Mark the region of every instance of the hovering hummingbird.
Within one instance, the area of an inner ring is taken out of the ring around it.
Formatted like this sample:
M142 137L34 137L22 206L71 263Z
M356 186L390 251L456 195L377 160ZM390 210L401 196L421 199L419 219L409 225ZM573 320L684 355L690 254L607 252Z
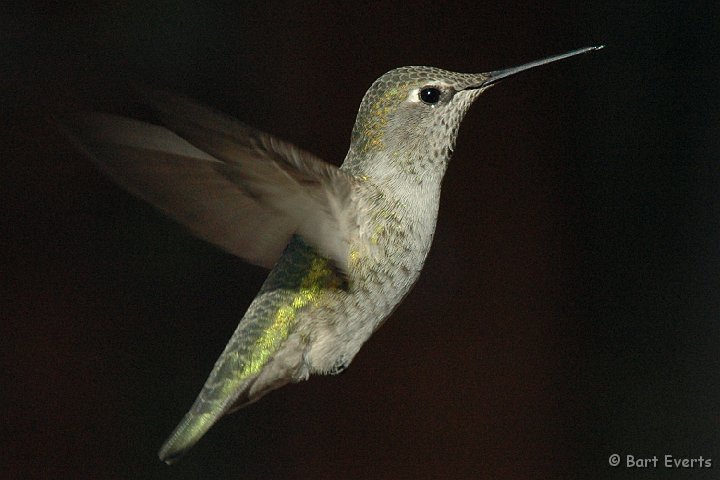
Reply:
M296 147L185 98L158 91L144 91L145 100L156 110L164 127L108 114L86 113L64 123L67 131L110 178L190 229L200 237L253 264L273 269L216 363L195 403L159 451L159 458L170 464L190 449L221 416L255 402L269 392L288 383L307 379L312 374L335 374L346 368L366 341L399 304L417 280L429 250L436 225L441 185L463 115L478 96L503 78L534 67L603 47L583 48L516 67L479 74L462 74L431 67L402 67L386 73L374 82L362 100L352 133L349 151L340 169Z

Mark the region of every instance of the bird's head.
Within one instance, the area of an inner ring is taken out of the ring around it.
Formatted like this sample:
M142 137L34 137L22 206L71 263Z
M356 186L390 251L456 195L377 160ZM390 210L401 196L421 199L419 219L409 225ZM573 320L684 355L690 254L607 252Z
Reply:
M391 161L395 160L412 171L422 170L426 163L446 163L452 152L460 124L470 105L485 91L501 79L528 69L602 47L590 47L543 59L516 67L476 74L457 73L433 67L413 66L402 67L389 71L375 81L363 97L351 138L351 158L371 158L378 154Z

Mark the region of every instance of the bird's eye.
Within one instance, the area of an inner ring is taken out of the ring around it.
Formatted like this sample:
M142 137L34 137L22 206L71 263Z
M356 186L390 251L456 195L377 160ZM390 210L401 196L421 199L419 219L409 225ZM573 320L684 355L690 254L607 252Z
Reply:
M425 103L430 105L438 103L440 99L441 92L438 88L434 87L426 87L421 90L419 94L420 99Z

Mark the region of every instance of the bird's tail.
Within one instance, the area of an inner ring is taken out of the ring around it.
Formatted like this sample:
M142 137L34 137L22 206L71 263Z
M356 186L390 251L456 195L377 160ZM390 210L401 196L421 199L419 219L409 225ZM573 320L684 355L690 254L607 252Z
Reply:
M172 464L180 458L197 443L219 418L232 408L238 397L246 396L255 378L246 379L239 383L230 381L212 385L211 381L216 375L214 370L192 407L185 415L182 420L162 446L158 454L160 459L168 464Z
M301 243L292 242L270 275L220 356L193 406L159 451L160 458L167 463L173 463L195 444L222 415L258 400L267 393L288 383L307 379L309 371L303 357L308 339L294 331L299 312L317 299L326 285L334 285L338 278L325 259L321 261L315 252Z
M169 464L174 463L193 447L222 415L233 412L258 400L271 391L281 387L292 381L297 381L308 378L307 370L303 368L301 352L296 338L290 338L275 356L262 365L252 369L240 368L238 357L233 350L236 346L232 340L221 355L192 407L160 449L158 454L161 460Z

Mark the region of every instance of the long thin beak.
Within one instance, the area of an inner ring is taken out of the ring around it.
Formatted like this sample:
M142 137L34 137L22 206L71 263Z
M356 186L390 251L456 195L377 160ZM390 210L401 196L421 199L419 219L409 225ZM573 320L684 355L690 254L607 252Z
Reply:
M604 44L599 46L595 46L583 48L531 62L518 66L490 72L483 74L485 78L479 85L469 87L470 89L475 88L484 88L492 85L502 79L526 70L539 66L568 58L577 55L604 48Z

